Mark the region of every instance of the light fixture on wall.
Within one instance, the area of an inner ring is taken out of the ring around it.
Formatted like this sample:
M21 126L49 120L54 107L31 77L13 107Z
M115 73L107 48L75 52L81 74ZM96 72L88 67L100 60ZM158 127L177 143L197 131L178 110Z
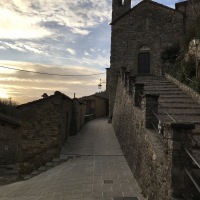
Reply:
M100 83L98 85L98 89L101 89L102 85L102 82L100 78Z
M101 89L102 87L102 83L106 83L107 82L102 82L101 78L100 81L100 83L98 85L98 89Z
M193 44L195 47L195 57L196 71L196 79L198 76L198 49L200 42L200 41L199 37L195 37L193 40Z

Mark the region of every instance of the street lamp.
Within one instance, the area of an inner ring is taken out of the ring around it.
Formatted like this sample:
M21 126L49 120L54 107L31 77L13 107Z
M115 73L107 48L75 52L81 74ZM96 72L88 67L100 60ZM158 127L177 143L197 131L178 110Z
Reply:
M100 83L98 85L98 89L101 89L102 85L101 79L100 78Z
M198 57L197 53L200 42L200 39L197 37L193 39L193 43L195 47L195 56L196 70L196 79L198 76Z

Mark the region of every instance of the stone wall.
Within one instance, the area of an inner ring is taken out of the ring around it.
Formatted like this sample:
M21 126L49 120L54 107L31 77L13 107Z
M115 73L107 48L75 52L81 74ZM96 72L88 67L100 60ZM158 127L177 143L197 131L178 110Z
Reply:
M104 117L108 115L109 100L108 99L108 92L106 91L98 93L97 93L93 95L87 96L80 99L80 100L84 102L86 106L86 115L90 115L93 114L95 118Z
M113 115L113 126L120 144L129 166L143 191L144 196L149 200L169 200L173 197L182 197L181 195L188 192L188 186L185 182L184 167L184 163L190 163L187 159L183 150L182 145L184 145L189 148L189 143L186 136L194 129L194 124L180 124L168 123L164 124L163 135L159 134L152 129L151 130L150 122L155 119L151 111L157 112L158 100L158 96L151 94L146 94L141 97L139 90L142 89L142 85L134 84L134 79L127 76L125 72L122 71L121 75L118 80L117 90Z
M85 122L85 118L86 108L85 104L81 102L77 99L73 99L73 111L72 122L71 131L71 135L74 135L78 133L84 124Z
M18 108L21 112L22 124L21 128L21 132L19 144L19 155L20 173L24 174L28 173L49 161L54 158L58 156L62 146L70 135L71 122L72 112L72 101L70 98L59 92L55 92L55 94L51 96L29 103L19 106Z
M5 120L5 117L4 119L0 118L0 160L1 164L10 165L15 165L18 161L17 152L18 144L20 133L20 124L14 124ZM2 116L1 113L0 115Z
M185 32L187 37L191 37L194 33L194 23L196 19L196 18L199 14L200 6L200 2L198 1L191 1L191 3L188 3L188 1L184 1L182 2L176 3L176 9L179 10L184 13L184 26Z

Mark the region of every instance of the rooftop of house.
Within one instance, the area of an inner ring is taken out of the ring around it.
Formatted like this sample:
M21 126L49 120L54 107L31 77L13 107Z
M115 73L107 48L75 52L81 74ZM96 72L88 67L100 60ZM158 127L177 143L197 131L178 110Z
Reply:
M107 100L109 99L109 93L106 91L97 93L87 96L85 96L78 99L81 101L83 101L87 99L92 99L90 98L96 97Z
M17 107L17 108L21 108L27 106L35 104L46 101L57 96L61 96L63 99L67 99L71 101L72 101L72 99L66 95L58 91L55 91L54 94L49 96L45 93L42 95L42 98L34 101L25 103L26 104L22 104L18 106Z

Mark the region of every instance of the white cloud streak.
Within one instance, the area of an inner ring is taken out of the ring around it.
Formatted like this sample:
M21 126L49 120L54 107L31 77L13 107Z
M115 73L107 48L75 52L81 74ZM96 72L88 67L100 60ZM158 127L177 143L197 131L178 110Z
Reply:
M68 52L72 55L76 55L76 51L74 49L68 48L66 49L67 51Z

